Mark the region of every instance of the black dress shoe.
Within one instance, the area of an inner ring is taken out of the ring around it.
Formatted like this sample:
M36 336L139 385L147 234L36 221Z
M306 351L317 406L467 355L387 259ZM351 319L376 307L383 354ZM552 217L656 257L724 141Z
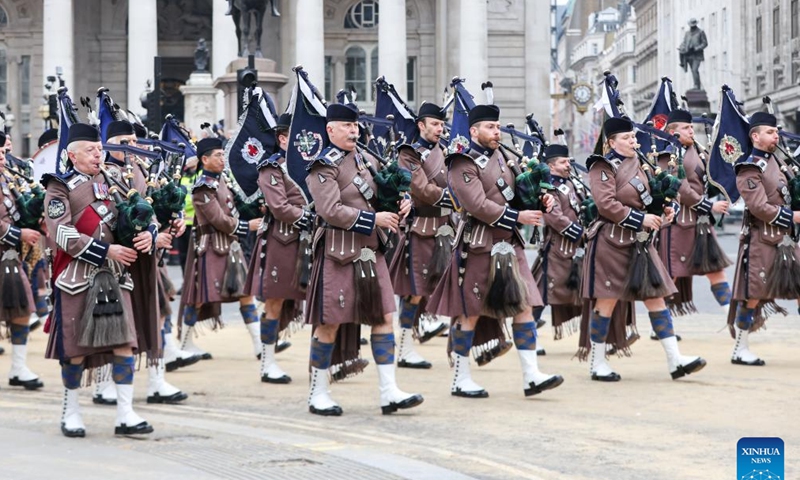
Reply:
M37 318L33 323L29 325L29 331L32 332L36 330L42 326L42 322L41 320Z
M362 337L360 340L360 345L366 345L368 344L368 340L367 339Z
M506 342L497 345L488 351L482 353L476 358L476 362L478 366L483 366L489 363L494 359L499 357L507 353L512 347L512 342Z
M284 351L292 346L292 343L288 341L282 341L284 342L279 342L276 344L275 351L276 354ZM260 357L259 355L259 359L260 361Z
M460 397L469 398L488 398L489 394L486 390L470 391L463 391L458 388L452 392L451 390L451 395Z
M541 319L536 320L536 328L537 330L545 326L546 325L546 321L540 318Z
M702 370L706 366L707 362L702 358L699 358L686 365L679 365L675 371L671 372L671 376L673 380L677 379L695 372Z
M651 332L650 339L656 341L660 340L657 336L655 332ZM681 336L676 334L675 337L677 341L681 341L682 340ZM638 339L638 334L637 337Z
M395 412L399 409L405 409L412 408L421 404L425 400L420 394L415 394L398 403L391 402L390 404L385 406L381 406L382 414L387 415Z
M103 405L113 406L117 405L117 403L116 399L107 399L105 398L101 395L94 395L92 400L94 404Z
M154 432L153 428L148 422L144 421L134 426L128 426L124 424L115 427L114 435L131 435L148 434Z
M261 380L263 383L284 384L289 384L292 380L290 376L286 375L276 378L272 378L265 374L261 376Z
M765 361L759 358L755 360L748 362L741 360L741 358L737 357L731 359L731 363L734 364L738 365L755 366L763 366L765 365Z
M324 416L340 416L343 414L343 410L338 405L325 409L318 409L313 406L309 406L309 411L313 414Z
M20 386L29 391L36 390L44 386L43 382L38 378L33 379L25 381L19 380L18 376L9 379L9 386Z
M438 327L430 331L426 331L424 334L419 337L420 344L425 343L434 338L440 335L443 331L447 330L448 326L444 323L440 323Z
M69 438L83 438L86 434L85 429L81 428L75 429L67 429L62 423L61 430L63 435Z
M181 391L180 391L168 396L163 396L156 392L153 396L148 396L146 400L148 404L176 404L182 402L188 398L188 394Z
M167 372L171 372L184 367L192 365L200 361L203 358L199 355L194 355L187 358L182 358L178 357L175 361L165 363L165 368Z
M531 396L536 395L544 391L548 390L553 389L561 385L564 381L563 377L559 375L555 375L538 385L532 382L529 383L529 388L524 389L525 396Z
M428 369L432 368L432 364L427 361L423 361L414 363L408 362L404 360L399 360L397 366L400 368L423 369Z
M0 355L4 354L5 352L5 351L3 347L0 347Z
M601 376L595 373L592 373L591 378L593 381L606 382L617 382L621 380L621 376L615 372L609 374L604 376Z
M536 350L537 356L546 356L546 350L544 349L538 349Z

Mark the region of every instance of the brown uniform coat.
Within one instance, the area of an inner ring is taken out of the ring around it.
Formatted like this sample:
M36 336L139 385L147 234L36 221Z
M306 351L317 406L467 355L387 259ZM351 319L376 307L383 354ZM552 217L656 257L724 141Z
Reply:
M543 243L539 253L541 259L536 262L533 273L543 300L546 305L581 305L580 290L573 290L567 287L567 281L573 266L573 259L583 247L583 230L579 220L580 207L582 199L576 192L575 186L569 179L553 176L552 181L556 189L553 193L555 202L552 210L544 214L545 226Z
M245 235L248 230L248 222L238 220L233 201L233 195L228 186L225 178L205 172L199 176L192 192L192 201L195 208L193 235L194 240L190 247L186 264L181 302L182 305L212 304L238 301L239 297L230 297L222 290L228 255L232 243L237 241L237 235ZM201 314L199 320L210 318Z
M704 195L706 170L705 166L696 149L692 146L686 150L683 160L686 177L682 183L679 192L681 209L673 223L660 230L659 253L672 278L692 276L692 254L695 248L697 223L698 217L703 215L707 216L713 203ZM712 228L710 234L716 238L716 231Z
M469 316L482 315L484 298L489 288L489 277L492 247L502 241L509 242L514 246L521 279L527 288L527 304L531 306L542 306L542 300L536 286L523 250L524 242L516 225L517 211L507 206L507 202L496 183L500 177L513 193L515 178L513 172L506 166L502 153L498 150L492 152L473 144L466 154L455 154L450 158L448 180L449 186L464 211L457 231L453 259L449 267L428 301L428 310L432 313L454 317L462 315ZM471 222L471 231L467 242L464 238L467 222ZM464 268L463 284L459 286L459 268ZM461 252L466 249L468 256L463 265Z
M788 191L786 179L781 172L777 161L773 155L764 156L753 156L743 163L737 165L737 187L745 203L746 212L740 237L740 244L733 286L733 300L770 299L767 295L767 279L776 256L777 246L790 231L792 216L788 206ZM800 249L796 245L794 251L795 258L800 258Z
M125 317L132 336L136 338L130 293L134 286L130 276L122 265L106 258L108 248L114 240L112 227L117 216L116 206L111 198L103 198L107 185L102 174L92 177L75 172L64 178L50 178L46 185L47 192L45 197L46 221L49 234L54 237L58 248L69 256L67 265L59 275L58 270L59 259L57 255L54 270L54 310L51 314L50 335L46 353L47 357L64 361L73 357L86 356L85 366L91 368L108 363L114 347L98 348L87 348L78 346L79 324L80 319L87 308L86 299L92 273L99 267L109 267L118 277L122 294ZM92 230L90 234L79 232L76 228L85 214L95 214L103 219ZM136 340L126 345L116 346L138 348Z
M419 142L412 145L405 145L398 150L398 165L412 172L411 193L415 213L410 230L399 238L401 248L393 257L390 268L395 294L402 296L414 295L427 296L431 294L435 285L430 285L428 277L428 266L433 254L437 233L443 225L452 228L450 217L452 204L447 189L447 182L443 150L437 145L425 145ZM453 236L449 236L446 241L452 241Z
M637 159L616 157L613 152L604 160L597 160L590 165L589 176L592 191L598 210L599 218L589 227L587 250L584 267L583 297L588 299L607 298L630 300L645 300L642 298L625 298L623 292L636 241L636 234L641 231L645 212L645 206L636 188L631 183L632 179L649 192L648 180ZM678 292L669 275L654 246L650 243L648 248L649 254L670 295Z
M296 222L304 218L304 208L308 203L300 187L287 175L285 155L276 154L260 164L258 184L263 195L268 209L266 220L259 229L254 250L251 256L246 283L249 295L255 295L262 299L286 299L303 300L306 294L295 285L295 277L299 252L300 228Z
M324 222L316 231L314 241L314 257L311 277L307 292L307 322L314 325L354 323L355 301L355 263L364 247L374 250L376 258L375 272L380 288L380 297L374 300L381 303L383 315L396 311L394 294L384 254L379 250L378 228L374 226L375 211L373 205L376 187L372 175L362 162L371 162L374 166L378 162L370 157L364 158L355 151L345 152L335 147L328 147L311 166L306 182L314 203L318 218ZM373 191L372 201L367 201L358 188Z
M16 250L18 253L21 246L20 230L14 226L15 221L19 219L19 213L16 208L15 200L4 176L0 173L0 260L8 250ZM27 296L29 311L31 313L35 311L35 304L30 283L20 261L18 266ZM9 322L14 319L8 317L5 313L0 313L0 322Z

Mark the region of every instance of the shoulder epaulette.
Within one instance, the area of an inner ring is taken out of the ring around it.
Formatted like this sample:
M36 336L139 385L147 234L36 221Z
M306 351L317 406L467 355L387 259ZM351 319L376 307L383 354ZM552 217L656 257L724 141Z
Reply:
M452 162L453 161L459 158L463 158L474 162L474 160L471 156L467 154L468 150L467 151L451 153L445 157L445 164L449 167Z
M320 163L329 166L338 166L346 156L344 152L332 146L329 146L322 151L314 160L309 163L306 170L310 170L315 164Z
M281 158L281 154L278 152L263 160L257 165L257 169L260 170L263 168L270 166L278 168L280 167L280 163L279 159Z
M591 169L594 164L599 161L602 161L606 163L611 166L615 172L621 162L619 159L609 157L596 154L587 157L586 164L587 169Z
M750 155L743 159L738 161L734 166L734 170L738 173L739 167L750 166L754 166L758 168L762 173L766 170L767 166L767 160L763 158L757 158L752 155Z
M54 180L65 185L70 190L74 190L77 186L90 180L86 175L81 174L72 169L60 174L56 173L49 174L44 174L42 177L41 184L46 188L49 181Z
M214 190L218 189L219 185L219 179L206 175L200 174L202 175L198 175L196 182L193 186L192 191L202 187L207 187Z

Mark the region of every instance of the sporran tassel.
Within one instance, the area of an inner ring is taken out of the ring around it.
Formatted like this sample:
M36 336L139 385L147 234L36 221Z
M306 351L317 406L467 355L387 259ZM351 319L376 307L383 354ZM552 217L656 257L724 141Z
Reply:
M383 316L380 286L372 266L378 261L374 251L368 248L362 248L360 256L354 262L355 276L355 319L357 323L371 326L383 323Z
M633 252L626 282L623 289L625 299L645 299L662 297L669 293L665 287L664 282L654 264L649 251L649 243L646 232L640 232L637 236L637 240L633 247Z
M719 245L717 239L712 233L713 225L707 215L700 215L697 221L695 243L692 255L692 261L691 266L693 275L704 275L709 273L721 271L732 264Z
M490 285L484 301L483 314L495 318L502 319L515 316L526 308L526 287L520 276L515 249L510 243L501 242L493 246L491 253Z
M247 275L247 267L244 260L244 256L239 242L235 241L231 243L225 273L223 279L223 292L226 296L233 297L240 297L245 296L244 288Z
M301 232L299 241L298 252L298 256L295 268L295 274L293 280L293 285L304 293L307 288L310 279L312 263L311 254L311 244L310 246L311 235L305 232Z
M773 265L767 276L768 298L778 299L776 298L792 299L800 297L800 265L795 255L796 243L791 239L789 235L784 235L783 239L778 245Z
M79 336L78 343L79 347L96 348L124 345L132 342L135 338L129 327L124 314L122 294L117 279L109 269L99 269L92 278L86 297L86 305L93 307L85 310L79 325Z
M434 238L434 246L431 259L428 268L428 275L427 280L430 287L434 289L442 277L450 264L452 253L455 233L452 227L448 225L444 225L439 227Z
M0 292L2 292L2 307L4 315L8 318L16 318L27 317L30 315L28 298L23 279L20 266L18 253L12 249L4 253L0 265Z

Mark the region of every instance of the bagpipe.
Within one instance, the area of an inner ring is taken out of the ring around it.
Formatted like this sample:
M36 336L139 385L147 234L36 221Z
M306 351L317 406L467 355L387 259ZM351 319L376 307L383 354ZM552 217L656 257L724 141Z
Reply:
M155 214L152 205L134 188L128 187L121 181L117 179L101 164L100 169L109 187L109 193L114 200L118 212L116 226L114 230L114 236L118 243L129 248L133 248L134 239L138 234L147 229L152 222Z
M778 124L779 136L779 141L776 146L778 151L780 151L788 164L778 161L781 171L784 175L787 181L787 187L789 191L790 201L788 201L791 211L800 211L800 175L797 174L800 172L800 162L789 152L789 148L785 141L786 132L783 131L783 126ZM769 96L765 96L761 100L767 107L769 113L775 115L774 107ZM796 228L793 228L792 236L797 242L797 237Z
M571 168L569 175L569 179L575 188L576 195L578 196L580 203L579 220L584 229L588 229L594 220L599 216L596 204L592 195L590 186L585 183L579 171L586 172L586 168L580 165L571 156L570 161ZM566 144L565 132L559 128L554 130L554 136L561 138L562 144Z
M411 182L411 172L399 166L397 153L398 143L398 136L396 130L395 117L392 113L385 115L387 131L386 145L382 156L368 147L371 140L375 140L372 124L373 122L367 121L363 122L368 137L367 142L359 143L358 147L367 151L378 159L381 164L381 169L377 171L370 171L377 186L376 197L376 210L398 213L400 201L405 198L410 198ZM407 115L414 116L413 110L402 100L393 85L386 82L385 78L381 76L375 82L376 89L381 93L388 95L393 101L396 108L398 104L405 110Z
M27 175L6 165L4 175L8 176L10 181L8 185L15 202L16 208L20 216L19 220L15 221L16 227L31 229L42 232L41 222L44 212L44 206L45 190L40 184Z
M641 150L639 144L634 147L642 169L647 177L652 201L645 204L645 209L648 213L660 216L664 214L666 207L672 207L677 210L677 198L680 187L685 176L685 171L682 164L682 155L679 161L681 166L678 166L676 153L671 153L670 166L678 168L678 177L659 167L657 161L658 151L653 140L650 154L645 155ZM652 137L659 136L677 145L676 152L680 150L680 144L675 137L669 136L649 125L636 124L638 128L646 130ZM683 170L683 174L681 179L681 170Z

